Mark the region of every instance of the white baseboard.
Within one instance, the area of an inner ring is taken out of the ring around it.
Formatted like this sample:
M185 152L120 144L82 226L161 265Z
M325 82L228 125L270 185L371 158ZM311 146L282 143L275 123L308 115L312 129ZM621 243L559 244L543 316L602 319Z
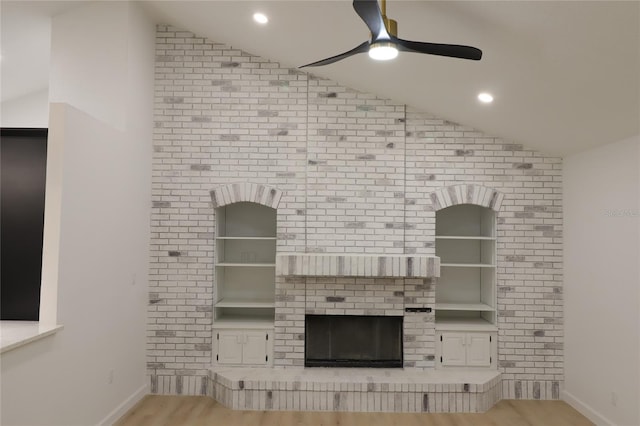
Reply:
M598 426L614 426L614 423L610 421L590 406L577 398L565 390L563 390L561 394L561 399L567 403Z
M111 426L136 404L145 396L149 393L149 387L147 383L138 389L105 417L103 420L98 423L98 426Z

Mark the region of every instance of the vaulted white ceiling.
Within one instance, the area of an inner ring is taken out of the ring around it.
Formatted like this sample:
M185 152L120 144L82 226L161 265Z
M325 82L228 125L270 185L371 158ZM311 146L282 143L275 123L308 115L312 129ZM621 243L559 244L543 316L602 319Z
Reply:
M411 40L471 45L483 49L484 55L480 62L416 54L402 53L394 62L376 63L363 54L328 66L308 69L316 75L332 79L344 85L407 104L416 108L546 152L562 155L638 134L640 118L640 1L534 1L530 2L510 1L415 1L387 0L387 15L399 22L399 37ZM167 23L291 67L295 67L349 50L368 38L368 30L353 10L350 0L324 1L293 0L287 1L169 1L144 1L146 8L159 23ZM479 104L475 96L481 91L492 92L496 100L490 105ZM270 21L265 27L255 24L251 17L257 10L269 15ZM2 46L5 50L5 15L3 10Z

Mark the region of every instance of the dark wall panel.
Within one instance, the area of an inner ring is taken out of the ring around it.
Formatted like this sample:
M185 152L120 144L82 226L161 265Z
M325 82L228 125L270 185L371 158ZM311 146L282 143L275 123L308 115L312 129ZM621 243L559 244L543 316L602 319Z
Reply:
M0 315L2 320L38 320L39 314L42 250L44 214L47 142L47 131L43 129L2 129L0 136L0 236L1 274Z

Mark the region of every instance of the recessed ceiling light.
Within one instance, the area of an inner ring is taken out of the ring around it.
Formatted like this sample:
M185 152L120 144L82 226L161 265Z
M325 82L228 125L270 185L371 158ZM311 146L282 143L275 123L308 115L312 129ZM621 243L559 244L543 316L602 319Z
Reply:
M478 94L478 100L484 103L489 103L493 102L494 97L490 94L485 92Z
M261 13L254 13L253 17L254 21L255 21L260 24L264 24L268 23L268 18L265 14Z

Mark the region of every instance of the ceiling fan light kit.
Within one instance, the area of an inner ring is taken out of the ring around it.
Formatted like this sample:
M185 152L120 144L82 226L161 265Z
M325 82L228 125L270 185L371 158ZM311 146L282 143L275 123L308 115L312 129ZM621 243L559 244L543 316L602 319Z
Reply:
M382 10L379 6L377 0L353 0L353 8L370 30L371 40L363 43L356 47L344 53L305 65L299 68L328 65L359 53L368 52L370 57L377 60L389 60L395 58L399 51L428 54L472 60L480 60L482 56L482 51L474 47L459 45L418 42L401 39L397 37L397 22L392 19L388 19L386 15L386 0L381 0Z
M377 42L370 45L368 53L371 58L375 60L385 61L393 59L398 56L398 51L396 47L393 43L389 42Z

